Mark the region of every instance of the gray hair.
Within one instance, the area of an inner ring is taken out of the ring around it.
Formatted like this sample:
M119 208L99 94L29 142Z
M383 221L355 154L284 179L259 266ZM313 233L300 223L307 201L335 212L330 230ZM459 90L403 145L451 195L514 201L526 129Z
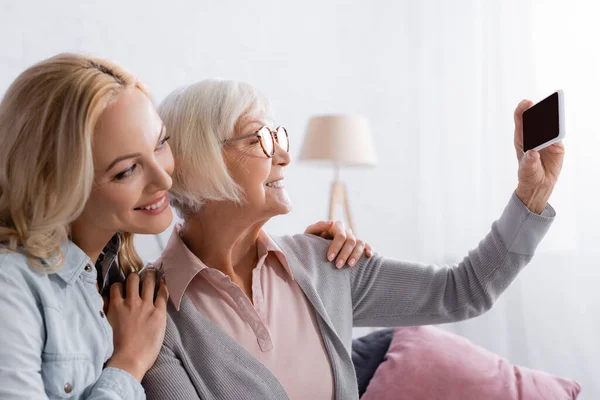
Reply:
M165 125L167 134L171 137L170 142L176 164L170 196L172 205L182 218L198 212L207 200L221 201L227 200L242 203L243 191L230 175L222 153L222 142L234 136L238 122L246 117L262 113L268 115L270 108L267 98L255 88L246 83L228 80L208 79L175 90L166 97L158 107L158 112Z

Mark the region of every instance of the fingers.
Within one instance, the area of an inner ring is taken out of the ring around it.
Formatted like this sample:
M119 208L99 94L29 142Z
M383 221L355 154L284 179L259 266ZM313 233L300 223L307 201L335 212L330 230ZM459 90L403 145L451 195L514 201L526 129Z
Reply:
M540 155L539 151L529 150L523 157L520 163L518 175L519 177L519 185L527 189L533 189L543 181L544 177L544 170L541 164Z
M372 257L374 253L372 248L370 244L366 243L365 244L365 254L366 254L368 258L370 258Z
M110 304L116 304L123 301L124 297L123 292L123 287L122 283L118 282L113 284L112 284L110 288Z
M128 275L128 276L126 280L126 298L129 299L139 299L139 287L140 279L137 273L133 272Z
M330 233L334 233L333 236L333 240L328 250L327 257L329 261L333 261L340 251L346 241L346 230L344 224L340 221L336 221L330 229Z
M523 131L522 116L523 112L532 106L534 104L529 100L522 100L515 109L514 114L514 122L515 126L514 135L514 145L518 161L520 162L523 156Z
M522 125L522 113L533 106L533 102L527 99L523 99L517 106L514 112L514 120L515 126L517 126L521 127Z
M156 272L152 267L146 271L143 278L142 289L142 300L152 303L154 300L154 295L156 284Z
M337 258L336 263L336 267L341 268L348 262L350 266L355 266L362 255L366 253L368 257L372 256L373 252L370 246L362 241L358 241L354 235L351 229L347 229L341 221L321 221L307 227L305 233L315 234L325 238L334 238L327 252L327 257L330 262Z
M536 162L536 161L540 159L540 155L539 151L534 150L530 150L528 151L527 151L525 155L526 155L525 162L527 164L532 164Z
M342 235L346 238L347 230L345 224L341 221L332 221L330 228L325 233L328 235L324 237L326 238L333 239L338 235Z
M154 304L157 309L166 310L166 307L169 295L165 280L164 278L161 278L159 282L159 290L158 290L156 299L154 303Z
M359 259L363 256L365 249L365 245L364 241L360 240L357 240L355 246L350 255L348 259L348 265L351 267L355 266Z
M307 234L311 234L324 237L327 237L322 235L325 233L326 234L333 224L333 221L320 221L316 223L308 226L305 231L304 233Z
M339 268L343 267L346 262L352 253L357 243L357 241L350 229L346 229L346 239L344 244L336 259L336 267Z
M563 143L564 142L560 141L558 142L553 144L541 150L540 151L541 154L549 153L550 154L558 154L563 153L565 152L565 148Z
M526 171L531 169L535 167L536 164L540 158L540 153L534 150L530 150L525 153L523 158L522 159L520 164L520 168Z

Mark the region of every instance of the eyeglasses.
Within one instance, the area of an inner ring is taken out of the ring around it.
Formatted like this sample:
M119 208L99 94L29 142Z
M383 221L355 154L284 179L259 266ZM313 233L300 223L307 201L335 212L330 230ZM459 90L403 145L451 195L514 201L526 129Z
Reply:
M273 132L268 126L264 126L253 133L225 140L222 143L224 144L253 137L257 137L264 153L267 157L272 158L275 153L275 143L277 143L281 148L287 152L289 152L289 142L287 130L281 126L277 127Z

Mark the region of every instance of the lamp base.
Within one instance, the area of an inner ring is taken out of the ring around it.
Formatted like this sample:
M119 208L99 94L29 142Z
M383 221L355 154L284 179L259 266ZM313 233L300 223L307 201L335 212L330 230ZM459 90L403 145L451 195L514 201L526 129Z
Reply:
M350 210L348 198L345 185L342 181L337 180L333 180L331 187L330 201L329 212L329 220L334 220L336 215L336 210L337 206L341 204L344 211L347 222L347 226L354 232L354 230Z

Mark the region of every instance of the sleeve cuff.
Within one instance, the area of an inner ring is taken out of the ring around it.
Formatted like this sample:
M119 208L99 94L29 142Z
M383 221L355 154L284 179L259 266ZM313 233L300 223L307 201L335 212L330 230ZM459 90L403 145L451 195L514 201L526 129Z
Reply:
M95 386L101 388L113 391L119 395L123 399L145 400L146 398L144 390L140 382L137 381L132 375L125 371L117 368L107 367L103 371Z
M532 255L551 225L556 215L555 210L548 203L541 214L532 213L523 203L514 192L501 217L495 222L495 226L500 237L509 252L525 255Z

